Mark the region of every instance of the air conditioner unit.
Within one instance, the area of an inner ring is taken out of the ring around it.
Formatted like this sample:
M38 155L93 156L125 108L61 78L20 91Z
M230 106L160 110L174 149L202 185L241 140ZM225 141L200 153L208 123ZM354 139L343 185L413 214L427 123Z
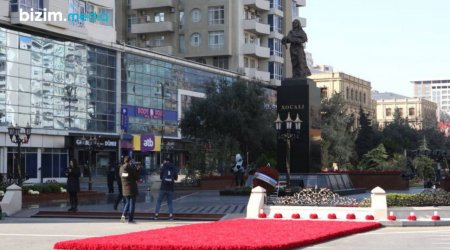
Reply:
M146 17L146 22L151 22L151 17L152 16L148 15Z
M151 41L146 41L145 44L147 47L151 47Z

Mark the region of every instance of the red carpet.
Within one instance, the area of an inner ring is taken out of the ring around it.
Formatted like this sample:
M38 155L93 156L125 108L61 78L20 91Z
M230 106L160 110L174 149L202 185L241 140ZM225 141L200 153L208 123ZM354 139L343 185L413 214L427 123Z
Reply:
M184 250L191 249L219 249L223 250L236 249L242 250L265 249L290 249L309 245L356 233L363 232L379 228L381 224L374 222L317 221L297 220L266 219L261 220L239 219L200 224L196 224L130 233L126 234L91 238L59 242L54 245L54 249L82 249L97 250L110 249L119 250L170 249L180 249Z

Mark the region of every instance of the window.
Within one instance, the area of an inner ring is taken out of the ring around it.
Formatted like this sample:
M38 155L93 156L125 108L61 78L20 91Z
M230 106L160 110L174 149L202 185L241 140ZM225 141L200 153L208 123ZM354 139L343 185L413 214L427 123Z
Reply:
M275 32L282 33L282 29L283 25L282 26L283 20L283 18L275 15L268 15L268 22L270 26L270 30L271 32Z
M365 104L366 102L366 93L363 94L363 99L365 100L363 100Z
M182 30L183 30L184 26L184 11L180 11L179 14L179 29Z
M269 62L269 65L270 79L281 80L282 80L283 76L283 64L275 62Z
M155 13L155 19L154 19L156 23L160 22L164 22L165 20L165 13L163 12L159 12L161 13Z
M403 117L404 112L403 114L403 108L398 108L398 110L400 117Z
M325 86L324 88L319 89L321 90L321 99L327 98L328 94L328 90Z
M270 55L274 55L276 56L283 57L283 47L280 39L272 38L268 40L268 42L270 50Z
M216 6L212 7L209 7L208 10L208 17L209 25L213 25L224 24L224 6Z
M195 47L199 47L201 43L201 37L199 33L194 33L191 35L191 39L190 42L191 46Z
M193 9L191 12L191 18L193 22L199 22L201 19L201 13L200 9Z
M228 63L228 57L213 57L213 66L224 69L228 69L229 68Z
M25 0L27 1L21 0L11 0L11 12L19 12L19 9L21 9L26 12L32 11L31 10L32 7L33 11L42 11L44 7L43 0Z
M282 1L283 0L270 0L270 8L274 8L279 10L283 10Z
M293 0L292 3L292 7L293 5L292 10L292 16L293 18L297 18L299 16L298 13L298 8L294 6L297 6L296 0Z
M224 31L215 31L213 32L209 32L209 42L208 44L210 49L219 50L223 49L224 47Z
M185 36L183 35L179 35L179 53L185 53Z
M349 97L349 90L347 86L346 91L346 98L348 101Z
M392 112L391 108L386 108L386 116L392 116Z
M409 108L409 116L415 116L415 108Z

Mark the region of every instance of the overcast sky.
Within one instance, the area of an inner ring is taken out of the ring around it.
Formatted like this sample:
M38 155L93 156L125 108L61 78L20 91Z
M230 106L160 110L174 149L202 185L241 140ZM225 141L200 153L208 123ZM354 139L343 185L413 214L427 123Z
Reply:
M371 82L373 90L384 92L392 92L412 97L412 86L410 81L417 80L450 78L450 0L310 0L306 0L306 7L299 8L300 16L307 19L306 31L309 41L305 49L312 54L315 64L324 64L333 66L335 71L340 71Z

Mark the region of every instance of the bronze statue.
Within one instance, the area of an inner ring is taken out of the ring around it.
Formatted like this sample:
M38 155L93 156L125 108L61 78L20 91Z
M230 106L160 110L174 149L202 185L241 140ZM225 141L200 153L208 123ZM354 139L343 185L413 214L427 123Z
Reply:
M307 36L300 24L299 20L295 19L292 24L292 29L287 36L283 37L282 44L286 46L287 50L287 43L290 43L290 50L291 60L292 66L293 78L305 78L311 75L310 71L307 64L303 44L308 41Z

